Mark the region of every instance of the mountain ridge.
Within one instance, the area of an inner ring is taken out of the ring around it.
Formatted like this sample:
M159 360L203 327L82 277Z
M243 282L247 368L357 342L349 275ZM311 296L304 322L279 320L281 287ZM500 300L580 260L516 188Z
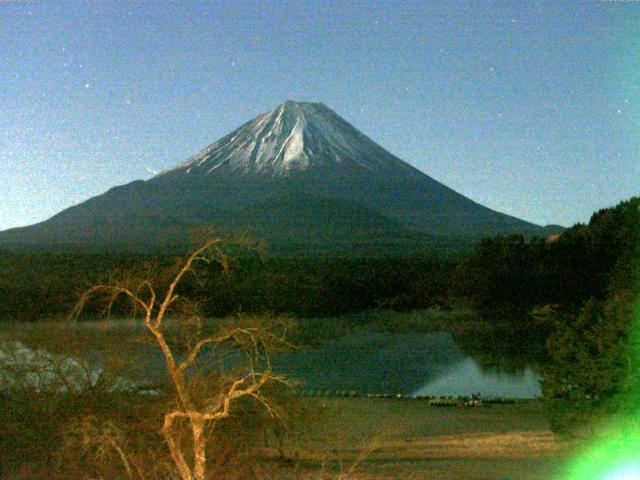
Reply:
M0 245L76 245L80 248L96 245L116 249L126 249L128 244L157 246L187 243L189 229L213 225L220 231L232 233L236 230L252 231L279 250L286 251L289 245L320 244L330 253L340 246L366 243L423 249L433 239L442 244L464 241L470 245L483 237L498 234L521 233L527 236L548 236L545 228L487 208L458 193L390 153L323 104L288 101L274 109L259 115L179 164L147 180L140 180L119 186L67 209L36 225L0 232ZM341 232L332 238L330 232Z

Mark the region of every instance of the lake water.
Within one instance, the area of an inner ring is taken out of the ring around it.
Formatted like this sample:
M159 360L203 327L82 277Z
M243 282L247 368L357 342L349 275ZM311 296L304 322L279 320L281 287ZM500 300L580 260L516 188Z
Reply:
M354 391L360 394L402 394L406 396L419 395L468 395L479 392L484 396L507 396L519 398L533 398L541 395L540 384L532 366L520 363L506 369L464 351L449 332L399 334L357 330L339 338L323 341L319 346L278 355L272 359L274 370L299 381L302 392ZM101 363L100 345L103 340L141 336L144 332L139 323L112 323L106 328L88 323L67 327L66 338L75 338L75 344L88 345L79 354L97 365ZM155 382L164 378L164 364L162 356L154 345L150 344L136 350L138 370L123 372L135 381ZM1 325L0 330L7 334L12 327ZM24 332L32 327L21 325L16 329ZM47 348L46 340L39 348Z
M461 349L449 332L441 332L422 334L403 334L360 332L335 340L326 341L318 348L299 351L280 356L273 360L275 368L284 373L303 382L305 392L338 390L355 391L361 394L373 393L413 395L468 395L479 392L484 396L508 396L518 398L530 398L540 396L541 390L538 377L531 366L523 365L508 372L479 363Z

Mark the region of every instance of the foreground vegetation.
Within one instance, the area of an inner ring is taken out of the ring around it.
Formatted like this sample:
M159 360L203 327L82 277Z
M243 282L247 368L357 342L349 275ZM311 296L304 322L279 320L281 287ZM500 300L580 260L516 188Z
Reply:
M110 315L128 316L132 299L167 366L165 381L144 392L122 386L123 374L145 366L127 348L145 335L122 339L108 334L101 351L109 352L98 374L77 363L84 380L77 389L59 374L69 367L66 357L82 358L84 350L97 349L50 330L34 337L18 327L10 341L19 338L34 351L47 350L47 371L21 371L26 383L1 389L0 423L3 427L0 463L4 478L205 478L205 468L213 478L298 478L302 475L357 475L347 465L357 464L368 478L393 478L411 473L417 478L475 478L497 473L512 478L546 478L567 447L547 430L567 435L594 434L602 420L612 415L637 414L638 369L637 302L640 291L640 198L595 213L588 225L576 225L556 239L525 242L521 236L486 239L467 257L457 261L431 258L344 259L308 258L263 261L254 256L195 258L205 260L194 275L183 276L174 256L139 257L8 254L1 257L0 294L4 295L0 317L13 320L66 316L82 291L102 280L81 302L86 319L104 314L101 305L87 301L92 294L105 294ZM305 346L342 335L359 328L398 333L449 329L463 349L481 363L511 367L513 359L542 366L544 402L504 409L426 413L419 404L357 399L331 400L297 399L283 379L272 374L268 359L270 350L291 342ZM221 357L216 369L202 368L219 354L245 355L249 362L236 370ZM273 325L288 325L287 312L301 318L294 336L274 335ZM369 450L372 435L354 434L368 428L356 416L383 433L376 454ZM162 321L170 306L180 328L174 330ZM32 380L52 376L63 379L44 389ZM194 359L218 342L223 350L211 350L204 364ZM525 426L534 410L538 423L531 435ZM9 357L0 355L4 371L16 367ZM234 313L228 320L212 322L201 319ZM352 435L342 446L327 449L326 445ZM501 455L520 456L522 462L503 461ZM411 313L416 308L429 308L428 316Z
M321 422L312 426L312 435L302 440L298 451L293 453L302 463L317 469L324 461L326 470L338 471L357 462L356 478L470 479L479 478L550 479L577 445L560 439L549 431L542 404L534 400L515 404L473 408L444 408L432 407L425 401L349 399L305 399L306 408L320 406Z
M304 398L296 400L297 420L290 423L285 438L278 435L255 410L239 410L227 423L210 432L210 442L217 444L210 459L209 478L313 479L354 478L396 479L401 478L426 479L480 478L551 479L579 445L560 439L549 431L543 407L538 401L473 408L437 408L423 401L348 398L342 399ZM8 426L3 437L2 478L109 478L175 478L157 426L162 414L162 399L124 395L93 399L91 420L79 421L88 404L82 399L49 398L44 403L6 396L0 404L0 417ZM116 445L128 459L132 474L126 472ZM130 426L125 430L109 429L123 422ZM52 414L47 422L36 421L44 414Z
M140 311L146 336L162 354L165 374L164 386L144 391L134 382L106 369L106 364L121 357L101 349L103 367L98 370L85 357L51 352L47 344L40 350L28 339L23 342L8 337L0 345L0 388L15 409L14 398L20 398L35 421L53 423L49 418L62 417L65 422L63 430L47 432L61 441L73 444L66 451L72 454L79 451L93 456L86 468L92 469L119 463L129 478L174 477L183 480L202 480L206 479L211 454L218 455L228 443L224 435L214 441L216 426L226 420L248 401L266 410L273 423L285 425L279 402L269 392L289 384L287 379L272 372L269 355L286 344L286 319L260 318L239 316L233 320L206 321L201 317L198 302L190 298L182 283L188 277L198 277L201 265L215 265L227 270L227 258L221 248L222 240L209 239L160 277L127 275L108 283L95 285L82 294L71 318L76 321L91 302L102 298L106 313L122 305L121 300L130 302L134 318ZM236 359L231 366L196 370L204 353L208 353L207 363L218 362L233 354ZM81 465L84 458L78 457L71 462L62 461L61 473L68 476L74 474L66 471L69 465ZM137 405L144 405L145 410L138 418L132 419ZM149 446L141 451L135 445L136 437ZM241 417L247 419L262 415L243 411ZM32 411L32 407L49 409L39 415ZM23 423L17 433L28 431L30 426ZM161 432L161 442L148 428ZM123 359L134 364L145 360ZM35 449L37 445L27 440L28 447ZM60 334L55 341L65 344ZM132 396L145 396L146 402ZM88 475L81 467L80 477ZM68 417L69 404L73 413ZM169 316L174 321L167 326ZM231 443L237 442L236 433Z

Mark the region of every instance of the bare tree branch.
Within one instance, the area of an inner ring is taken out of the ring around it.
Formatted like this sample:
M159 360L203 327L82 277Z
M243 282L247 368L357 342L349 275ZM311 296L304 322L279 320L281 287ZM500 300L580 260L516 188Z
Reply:
M213 238L207 240L183 261L164 292L159 293L149 279L144 279L131 288L125 283L93 286L82 295L71 316L77 320L88 302L97 296L104 295L108 297L108 309L122 295L131 300L134 308L142 308L145 313L144 324L155 340L164 356L168 375L177 394L177 405L164 415L164 422L161 430L182 480L204 480L206 467L206 440L203 433L206 425L229 417L232 402L244 397L250 397L262 404L272 417L277 414L260 391L268 382L288 384L285 378L272 373L269 355L272 346L287 345L285 337L287 331L285 322L279 322L283 331L275 333L260 322L247 325L231 326L220 324L216 333L202 337L201 319L197 313L189 312L182 326L195 325L195 330L187 342L187 352L182 360L178 361L162 327L162 323L173 305L181 298L177 288L187 274L195 274L194 265L200 263L219 265L224 273L229 272L229 260L222 248L223 239ZM222 345L229 343L246 349L248 360L247 370L241 375L221 384L222 388L215 395L215 387L208 390L210 397L207 401L194 402L189 387L187 372L207 345ZM191 453L186 455L182 441L176 429L176 422L181 420L187 422L191 431ZM245 240L240 240L235 245L252 245ZM260 365L264 366L263 371L256 371Z

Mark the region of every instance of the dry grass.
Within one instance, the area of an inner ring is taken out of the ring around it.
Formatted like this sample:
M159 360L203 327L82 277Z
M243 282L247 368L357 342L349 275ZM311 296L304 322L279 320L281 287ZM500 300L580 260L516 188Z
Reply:
M327 399L305 398L301 407L304 411L297 417L291 436L286 439L283 459L274 436L270 437L269 445L265 446L261 435L255 438L249 456L244 458L244 449L225 452L218 448L219 458L212 458L210 473L224 480L256 479L263 480L384 480L397 479L420 480L548 480L553 478L565 459L570 456L575 446L560 440L549 431L540 403L535 402L470 409L431 407L427 402L352 398ZM126 479L127 473L114 456L118 453L110 443L106 453L114 458L113 469L99 473L95 478ZM19 468L4 471L4 478L53 478L51 470L40 476L41 469L28 469L22 477ZM140 440L158 446L162 444L157 431L157 422L153 422ZM133 467L139 465L138 450L134 443L122 443ZM231 431L244 432L239 426L229 425ZM56 478L72 478L66 468L65 475ZM150 478L168 478L161 474ZM75 417L72 410L67 416Z
M295 462L288 467L277 463L274 450L262 450L262 464L266 466L264 478L324 480L344 477L353 480L385 480L389 479L440 480L550 479L576 446L560 439L549 431L540 404L535 401L513 405L503 405L472 409L430 407L426 402L373 399L304 399L323 414L306 422L304 435L300 436L296 445L289 453Z
M559 440L555 435L548 431L540 431L538 432L514 432L500 433L486 432L452 435L444 435L407 442L399 440L385 442L384 447L378 448L376 452L383 456L400 458L404 456L414 457L419 455L428 458L503 458L522 459L556 455L563 452L567 447L566 443Z

